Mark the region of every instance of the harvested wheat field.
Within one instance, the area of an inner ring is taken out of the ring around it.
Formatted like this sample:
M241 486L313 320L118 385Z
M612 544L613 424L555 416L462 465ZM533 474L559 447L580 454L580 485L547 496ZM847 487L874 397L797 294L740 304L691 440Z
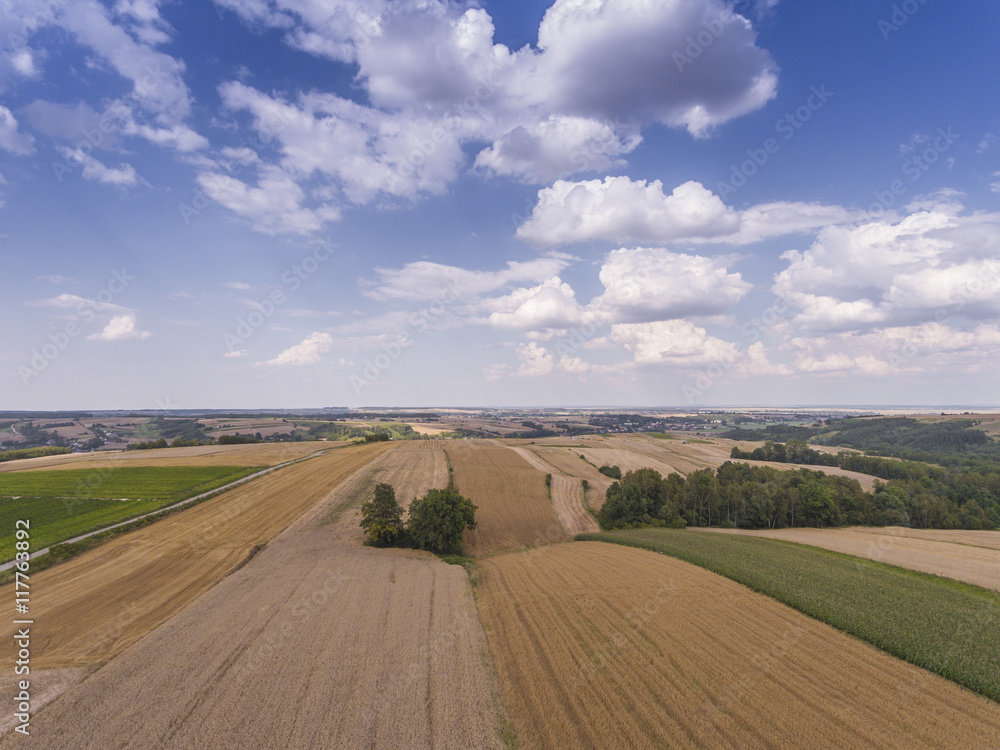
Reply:
M1000 550L951 541L941 541L950 532L937 530L934 540L895 533L893 529L865 529L853 527L824 529L798 528L751 530L697 529L704 531L766 537L804 544L961 581L1000 592ZM1000 532L979 532L999 536ZM954 532L959 535L971 532Z
M575 542L497 556L482 561L478 602L505 701L522 748L818 748L995 749L1000 706L948 681L890 656L734 582L687 563L648 551L597 542Z
M566 535L547 496L543 472L533 467L510 448L488 441L462 441L448 444L446 449L453 471L457 490L478 506L476 517L478 527L465 533L463 546L466 552L475 555L485 555L507 550L566 540Z
M953 530L917 529L902 527L853 527L854 531L882 536L897 536L940 541L986 548L1000 550L1000 531L974 530Z
M338 502L331 505L325 511L324 523L336 522L334 526L339 541L361 545L364 540L364 532L360 525L361 517L360 504L372 498L376 484L387 483L393 486L396 498L404 510L404 521L410 501L431 489L448 487L447 461L443 447L435 441L406 441L393 443L394 448L361 468L338 489Z
M384 443L340 449L282 469L140 529L124 534L67 562L31 575L32 615L37 624L32 632L33 668L76 666L101 662L119 653L207 590L245 560L255 545L266 543L289 524L325 498L348 476L393 446ZM0 658L10 660L12 652L11 625L4 627ZM12 584L0 589L12 598Z
M333 448L346 444L341 442L312 441L307 442L267 443L234 445L211 445L160 449L66 454L19 460L0 463L0 472L130 466L271 466L311 455L319 451Z
M550 497L553 508L565 532L570 536L582 533L601 531L594 517L585 509L583 499L583 487L581 481L558 472L558 470L530 449L522 447L511 448L525 459L529 464L551 476Z
M335 526L351 523L345 516L335 523L320 523L332 508L350 501L345 484L275 539L251 561L42 710L32 719L30 744L6 734L0 747L77 748L259 748L263 750L294 748L455 748L503 748L500 737L505 721L467 574L425 552L373 549L339 542Z
M615 480L599 472L595 466L580 458L580 452L574 448L568 448L549 446L532 446L531 450L535 452L545 461L550 464L561 473L587 481L589 486L587 494L588 505L596 510L603 504L606 491Z

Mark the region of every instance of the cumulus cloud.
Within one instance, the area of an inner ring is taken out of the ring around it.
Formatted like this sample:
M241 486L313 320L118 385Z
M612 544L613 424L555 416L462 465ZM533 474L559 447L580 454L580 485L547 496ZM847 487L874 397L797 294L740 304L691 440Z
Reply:
M101 332L87 336L88 340L113 341L136 339L142 340L149 338L152 334L148 331L138 329L136 314L129 312L119 315L114 315Z
M663 248L640 248L623 248L610 253L599 274L606 291L592 302L592 308L606 320L629 323L658 321L695 315L715 315L731 309L753 287L737 273L730 273L726 267L726 260L673 252Z
M632 152L641 140L641 136L634 134L628 135L617 132L611 125L587 118L552 115L546 120L524 126L519 125L497 139L493 145L477 154L475 165L495 174L516 176L530 182L546 182L565 175L583 171L602 170L624 163L618 156Z
M642 365L655 364L688 368L703 367L713 363L733 363L741 357L738 347L734 344L709 335L705 329L685 320L671 320L633 324L616 324L611 327L610 340L622 345L633 354L634 362Z
M799 309L795 322L808 328L820 330L859 330L918 322L939 315L960 315L978 320L1000 314L1000 263L996 259L996 248L1000 240L1000 214L982 212L963 217L962 207L951 200L944 203L917 202L909 208L922 208L898 220L872 220L860 225L823 228L813 245L804 251L792 250L782 256L788 265L775 276L772 292Z
M559 176L614 167L641 142L641 128L655 122L683 128L700 138L724 122L761 107L775 95L777 72L769 53L758 47L752 25L722 0L682 0L655 4L640 0L558 0L548 9L538 30L538 43L515 51L495 42L494 22L486 10L437 0L216 0L255 26L279 29L288 45L311 54L358 65L356 81L369 101L363 105L318 90L287 97L265 93L235 80L224 84L219 91L229 111L250 111L260 137L279 146L277 159L268 152L266 159L298 184L320 179L313 197L327 205L364 204L388 198L410 200L444 191L467 166L464 146L478 150L474 166L482 173L545 182ZM695 60L680 60L692 37L706 36Z
M647 242L668 242L682 240L742 245L781 235L810 232L820 228L857 220L863 214L837 206L800 202L777 202L758 205L739 211L725 205L721 198L698 182L690 181L678 186L667 196L660 181L633 180L625 176L578 182L561 180L540 191L531 215L517 230L517 237L535 245L549 247L568 243L598 240Z
M576 301L574 289L557 277L552 277L538 286L518 289L506 296L487 300L484 305L492 311L488 319L491 324L498 327L534 331L550 328L561 329L579 325L583 319L584 311Z
M598 239L666 242L693 237L720 236L734 233L739 228L739 220L735 211L725 205L721 199L699 183L690 181L679 186L669 195L664 195L662 183L658 180L648 183L644 180L635 181L624 176L579 182L559 180L550 187L539 191L538 200L530 218L517 229L517 237L534 244L547 246Z
M222 355L225 358L243 358L248 356L248 350L244 349L239 350L235 350L227 352Z
M747 19L730 11L730 6L719 0L680 0L668 3L651 3L644 0L558 0L546 13L539 28L538 45L540 52L529 80L534 97L568 113L594 117L652 121L685 128L696 136L703 136L716 126L742 114L756 110L776 95L777 69L769 53L756 46L756 35ZM710 42L699 45L699 53L688 61L680 59L691 46L689 38L701 35Z
M262 364L274 366L305 366L314 364L320 361L323 354L329 351L333 346L333 339L330 334L321 332L314 332L301 342L283 351L273 359Z
M546 349L535 342L530 342L526 344L519 344L515 349L520 363L517 374L523 376L533 376L546 375L552 372L555 364L554 358Z

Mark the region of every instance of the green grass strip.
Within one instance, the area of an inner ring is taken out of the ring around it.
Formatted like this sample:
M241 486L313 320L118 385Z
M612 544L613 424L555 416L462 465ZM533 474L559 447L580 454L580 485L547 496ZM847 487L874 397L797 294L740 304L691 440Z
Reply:
M678 558L723 575L900 658L938 674L984 696L1000 703L1000 595L985 589L860 558L793 543L765 538L686 530L644 529L577 535L580 541L602 541L642 548Z
M68 497L80 499L119 498L177 500L210 490L260 470L260 467L207 466L198 467L99 467L82 469L0 473L0 496L31 496Z

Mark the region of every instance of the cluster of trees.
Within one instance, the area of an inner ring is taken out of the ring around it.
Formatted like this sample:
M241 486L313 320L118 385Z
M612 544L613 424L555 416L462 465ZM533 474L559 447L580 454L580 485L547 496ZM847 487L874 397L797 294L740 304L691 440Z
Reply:
M605 529L647 526L713 526L751 528L780 528L793 526L898 525L931 528L990 529L1000 527L1000 509L987 503L978 486L973 493L978 496L960 502L948 496L946 488L894 480L886 484L876 483L875 492L866 492L855 479L804 469L784 471L769 467L727 462L716 470L706 469L693 472L685 478L673 473L666 477L651 469L630 471L608 489L598 520ZM1000 476L995 479L996 490L1000 491Z
M366 544L377 547L407 547L426 550L443 555L460 553L462 536L465 529L476 529L475 513L478 507L453 489L431 489L422 498L415 498L409 505L407 522L402 521L403 510L396 498L394 489L390 484L380 483L375 488L373 500L361 505L362 518L361 525L366 531Z
M924 528L948 528L989 529L1000 527L1000 466L985 464L982 471L971 468L956 470L921 462L844 452L834 455L813 450L800 441L791 440L785 445L768 441L761 447L749 452L734 448L731 453L732 458L807 464L829 465L877 477L887 483L877 486L875 495L890 491L902 501L894 506L894 524Z
M613 466L605 465L598 469L599 472L614 479L621 480L622 478L622 473L620 467L616 465Z
M255 435L241 435L238 432L232 435L221 435L216 442L220 445L242 444L259 443L263 442L263 438L260 432Z

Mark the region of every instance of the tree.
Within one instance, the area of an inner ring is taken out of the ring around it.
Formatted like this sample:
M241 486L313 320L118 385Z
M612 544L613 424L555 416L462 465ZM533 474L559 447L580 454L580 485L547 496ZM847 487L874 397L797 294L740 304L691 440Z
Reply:
M366 545L378 547L386 547L395 546L401 539L403 533L402 508L396 500L394 489L390 484L381 483L375 486L374 501L363 503L361 507L362 520L360 525L366 530L367 536Z
M478 507L453 489L438 490L434 489L428 491L422 498L416 499L409 505L409 519L406 529L410 541L414 547L441 554L459 554L463 531L476 529L475 513Z

